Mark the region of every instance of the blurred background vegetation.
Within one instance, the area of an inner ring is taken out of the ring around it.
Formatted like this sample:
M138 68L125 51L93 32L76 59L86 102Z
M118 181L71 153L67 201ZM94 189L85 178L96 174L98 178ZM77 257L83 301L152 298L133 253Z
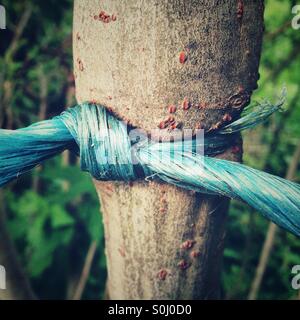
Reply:
M90 177L80 171L76 157L66 151L62 156L52 159L33 171L23 176L0 191L0 223L5 224L12 242L16 248L17 256L36 297L43 299L101 299L104 295L106 276L103 227L99 213L99 203ZM0 2L6 8L7 20L7 30L0 30L0 128L17 128L26 126L36 121L54 116L75 103L72 61L72 0L38 0L32 1L4 0ZM299 160L300 154L300 30L291 29L291 8L297 1L285 0L267 0L265 14L265 33L260 70L259 87L251 100L258 100L278 94L284 84L287 88L288 94L285 112L275 114L266 124L244 134L244 162L249 165L300 182ZM300 263L300 240L288 233L276 228L246 205L233 201L229 213L227 239L225 248L222 279L223 297L229 299L296 299L300 294L291 288L291 266Z

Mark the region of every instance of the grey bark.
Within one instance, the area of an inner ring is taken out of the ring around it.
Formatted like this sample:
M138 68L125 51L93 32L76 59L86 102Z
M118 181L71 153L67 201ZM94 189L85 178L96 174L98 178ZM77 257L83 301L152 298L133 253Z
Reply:
M263 29L263 1L254 1L180 0L160 1L156 0L98 1L94 0L84 1L75 0L73 38L76 97L79 102L88 100L103 104L119 118L148 131L155 128L169 116L168 109L169 105L177 105L175 118L182 128L213 130L226 121L225 113L237 117L249 100L251 93L256 87ZM221 197L196 194L164 183L139 181L132 184L123 183L94 182L100 198L104 220L108 266L108 292L111 299L207 299L219 297L219 283L227 212L229 200ZM233 154L230 150L221 157L239 161L241 154ZM182 105L185 99L191 107L184 111ZM169 131L163 130L162 135L167 136Z

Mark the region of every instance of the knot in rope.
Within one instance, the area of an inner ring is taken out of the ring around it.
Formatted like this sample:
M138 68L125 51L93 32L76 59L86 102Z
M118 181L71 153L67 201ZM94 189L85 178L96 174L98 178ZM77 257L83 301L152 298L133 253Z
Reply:
M41 121L26 128L15 130L6 130L0 129L0 186L3 185L47 159L67 149L75 150L80 156L81 169L90 173L96 180L113 180L130 181L145 177L156 178L179 187L199 192L225 196L243 201L247 203L272 221L300 237L300 186L295 183L235 162L214 158L213 156L224 151L232 142L235 138L235 134L245 129L251 128L265 120L273 113L281 108L285 100L284 96L274 105L266 101L253 107L247 107L240 118L206 136L204 140L189 139L182 141L162 142L150 141L145 134L140 141L131 138L126 125L111 114L102 106L88 103L84 103L68 110L51 120Z
M79 150L81 169L90 172L95 179L100 180L112 180L129 181L137 179L137 171L134 164L131 144L125 124L115 118L110 114L106 112L105 108L98 105L87 103L69 109L60 115L57 119L61 119L72 135L78 146Z

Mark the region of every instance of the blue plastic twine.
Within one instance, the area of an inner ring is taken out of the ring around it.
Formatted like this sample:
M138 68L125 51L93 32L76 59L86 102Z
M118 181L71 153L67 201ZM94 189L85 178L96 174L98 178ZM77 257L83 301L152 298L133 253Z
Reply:
M0 187L39 164L46 159L52 157L66 149L70 149L80 154L81 169L90 172L92 176L98 180L114 180L131 181L139 178L152 176L181 187L199 192L222 195L240 200L245 202L262 213L265 217L294 234L300 237L300 186L295 183L235 162L211 157L226 150L235 138L237 133L245 129L251 128L267 119L270 115L281 108L286 98L282 97L275 105L266 102L245 108L241 118L206 136L204 142L192 140L184 141L184 149L181 141L169 142L153 142L143 139L139 142L131 141L125 124L118 120L99 105L84 103L69 109L65 112L51 120L39 122L26 128L15 130L6 130L0 129ZM196 150L200 147L205 151L205 155L197 154Z

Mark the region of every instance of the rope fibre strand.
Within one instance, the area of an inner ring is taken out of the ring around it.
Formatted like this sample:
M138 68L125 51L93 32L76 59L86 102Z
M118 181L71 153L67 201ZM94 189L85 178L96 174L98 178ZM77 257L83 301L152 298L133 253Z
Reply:
M265 217L294 234L300 237L300 185L235 162L213 158L212 156L223 152L236 137L236 133L254 126L264 121L272 114L281 109L285 99L285 92L276 104L272 104L267 101L246 108L241 118L212 133L206 135L204 141L189 140L184 142L184 149L181 141L169 142L154 142L144 139L137 143L132 142L129 137L126 125L114 117L102 106L88 103L84 103L69 109L51 120L41 121L26 128L15 130L8 130L0 129L0 187L49 158L54 156L66 149L70 149L80 154L81 169L90 172L93 177L99 180L120 180L129 181L144 177L153 176L174 185L199 192L223 195L243 201L262 213ZM204 149L205 156L195 152L199 147Z

